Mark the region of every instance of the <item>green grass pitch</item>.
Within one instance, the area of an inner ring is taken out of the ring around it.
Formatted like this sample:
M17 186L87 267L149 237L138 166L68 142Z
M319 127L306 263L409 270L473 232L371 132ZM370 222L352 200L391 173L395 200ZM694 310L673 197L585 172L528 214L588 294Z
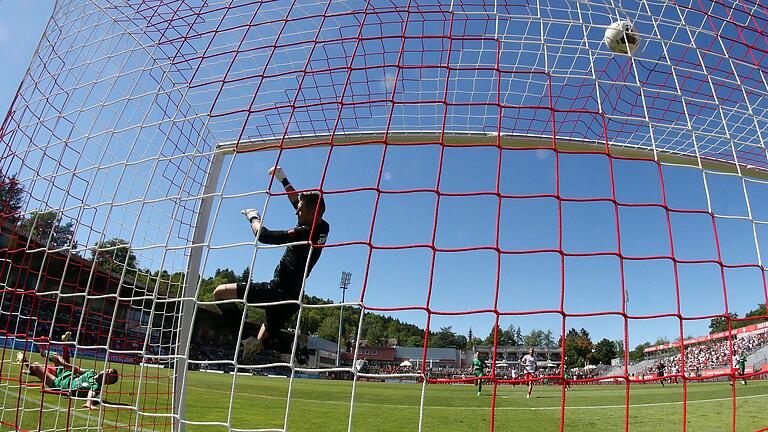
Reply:
M209 424L189 425L186 430L203 432L226 431L227 427L210 423L230 423L233 429L282 429L287 416L288 431L346 431L351 420L352 431L417 431L421 420L424 431L489 431L491 419L492 386L486 385L481 396L476 396L475 387L467 385L422 385L411 383L357 382L352 406L353 382L346 381L295 379L288 400L289 379L195 372L190 372L187 393L187 420ZM6 378L19 376L19 366L4 360L0 385L3 407L0 429L7 430L9 424L18 424L23 430L135 430L170 430L170 419L161 416L138 414L131 408L106 408L101 412L81 409L82 401L75 401L53 394L45 393L41 410L39 387L22 387L20 400L18 384ZM733 394L735 390L736 431L753 431L767 428L768 381L751 381L748 386L737 385L734 389L726 383L692 383L688 385L686 412L687 431L732 431ZM561 388L554 386L535 386L532 399L525 399L525 387L497 386L494 430L537 431L560 431L561 413ZM566 431L624 431L625 413L625 385L583 385L573 387L566 395L563 424ZM633 384L630 389L629 431L683 431L683 385ZM104 394L108 401L136 407L137 395L141 395L139 406L148 412L162 413L169 405L170 370L144 367L145 381L139 386L140 367L122 366L123 379L121 385ZM103 429L97 427L103 415ZM424 408L419 410L423 392ZM234 395L230 414L230 395Z

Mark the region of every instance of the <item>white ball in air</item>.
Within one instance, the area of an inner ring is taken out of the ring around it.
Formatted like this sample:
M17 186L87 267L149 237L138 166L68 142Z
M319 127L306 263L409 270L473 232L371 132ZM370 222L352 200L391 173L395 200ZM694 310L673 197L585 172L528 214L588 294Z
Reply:
M622 54L634 54L640 46L640 37L632 23L626 20L622 20L613 23L606 28L604 39L605 44L612 52Z

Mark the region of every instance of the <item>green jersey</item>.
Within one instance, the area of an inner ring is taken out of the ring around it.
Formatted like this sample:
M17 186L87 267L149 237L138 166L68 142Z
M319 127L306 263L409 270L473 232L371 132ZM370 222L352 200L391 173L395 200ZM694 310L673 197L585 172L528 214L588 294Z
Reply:
M89 369L85 369L79 374L74 373L61 367L57 367L56 376L53 383L53 387L58 389L79 392L91 391L100 392L102 385L97 379L97 373L93 370Z
M737 366L739 370L742 374L744 374L746 367L746 356L742 355L739 355L737 361Z
M482 376L486 367L486 362L483 360L479 358L475 358L473 361L473 365L474 373L477 376Z

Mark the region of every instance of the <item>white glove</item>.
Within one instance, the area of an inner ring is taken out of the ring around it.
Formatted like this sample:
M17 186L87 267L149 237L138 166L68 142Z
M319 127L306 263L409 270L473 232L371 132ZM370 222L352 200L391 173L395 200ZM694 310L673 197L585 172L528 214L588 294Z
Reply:
M258 221L259 220L261 219L258 210L254 209L243 209L245 210L241 210L241 212L248 220L250 223L255 217Z
M268 170L268 175L272 176L274 174L275 179L276 179L281 182L286 179L286 176L284 171L281 167L277 166L273 167Z

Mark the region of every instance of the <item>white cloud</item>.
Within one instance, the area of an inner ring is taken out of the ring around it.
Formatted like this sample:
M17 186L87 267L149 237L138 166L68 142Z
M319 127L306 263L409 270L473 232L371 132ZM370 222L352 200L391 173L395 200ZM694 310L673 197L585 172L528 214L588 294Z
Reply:
M395 74L390 72L386 72L384 79L384 87L389 96L392 92L396 84L395 80L396 78Z

